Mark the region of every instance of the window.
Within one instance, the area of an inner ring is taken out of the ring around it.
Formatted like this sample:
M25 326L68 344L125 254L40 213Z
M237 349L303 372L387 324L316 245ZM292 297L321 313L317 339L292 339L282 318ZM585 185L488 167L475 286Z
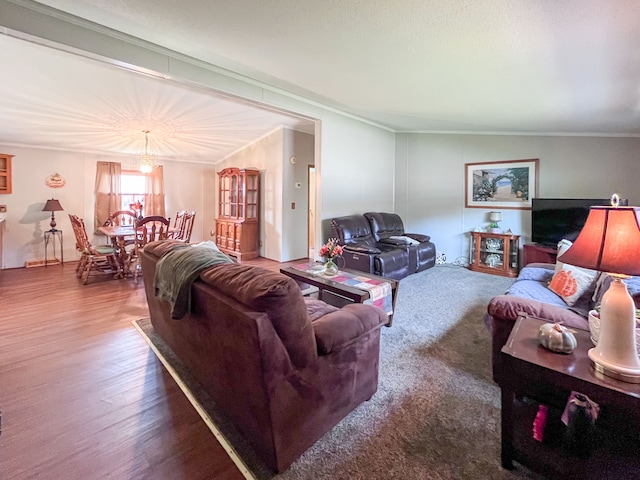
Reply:
M146 191L146 180L145 175L137 171L122 171L120 179L121 201L121 210L135 210L130 206L137 203L143 204ZM139 214L141 212L135 212Z

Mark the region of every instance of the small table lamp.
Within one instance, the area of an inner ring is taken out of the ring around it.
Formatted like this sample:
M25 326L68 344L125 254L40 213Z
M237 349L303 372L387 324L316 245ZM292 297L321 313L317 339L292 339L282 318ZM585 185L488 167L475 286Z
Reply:
M62 211L64 210L59 201L55 199L48 199L42 211L51 211L51 218L50 225L51 227L50 232L57 232L56 226L55 215L55 211Z
M497 223L501 221L501 212L493 211L489 213L489 221L491 222L489 226L491 232L496 233L500 233L499 223Z
M636 334L635 305L622 279L640 274L640 207L617 207L617 195L613 195L611 207L591 207L586 223L572 246L562 255L558 257L558 261L590 269L607 272L614 279L602 299L600 336L596 347L589 350L588 355L593 362L596 371L629 383L640 383L640 363L636 343Z

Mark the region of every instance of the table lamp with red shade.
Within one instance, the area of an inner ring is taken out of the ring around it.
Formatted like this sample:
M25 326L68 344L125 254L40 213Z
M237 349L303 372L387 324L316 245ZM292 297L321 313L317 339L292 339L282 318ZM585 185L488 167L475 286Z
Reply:
M564 263L608 273L612 278L611 285L602 298L600 317L600 335L596 347L589 350L588 355L593 362L595 370L608 376L630 383L640 383L640 360L638 356L635 331L636 325L634 302L622 280L631 276L640 275L640 207L618 207L619 196L613 195L611 207L592 206L586 222L574 244L557 259Z

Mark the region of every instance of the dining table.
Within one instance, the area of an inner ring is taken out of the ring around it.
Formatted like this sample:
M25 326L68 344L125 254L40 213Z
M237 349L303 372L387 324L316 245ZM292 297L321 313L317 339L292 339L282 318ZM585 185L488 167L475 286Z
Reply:
M102 226L97 229L99 233L108 237L109 237L111 244L116 248L118 261L120 263L121 271L126 276L129 254L125 247L134 243L136 234L136 231L133 225L113 225L111 226Z
M129 261L130 252L127 252L126 247L135 243L136 231L133 225L114 225L110 226L101 226L96 230L101 234L107 236L110 240L112 245L116 248L118 260L120 264L123 276L127 276L128 272ZM168 230L169 238L176 229L171 227Z

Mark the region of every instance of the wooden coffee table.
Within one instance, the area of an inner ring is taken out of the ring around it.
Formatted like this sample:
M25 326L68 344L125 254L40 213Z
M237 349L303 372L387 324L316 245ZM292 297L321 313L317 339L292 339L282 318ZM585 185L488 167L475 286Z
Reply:
M335 281L331 277L312 271L307 271L294 267L280 268L280 272L294 279L303 289L305 285L310 285L319 289L319 298L328 303L338 306L342 306L348 303L362 303L371 298L369 291L340 283ZM379 281L384 281L391 284L392 296L392 308L395 312L395 307L399 282L394 279L390 279L368 274L360 271L344 268L339 271ZM390 328L393 318L393 313L389 315L389 322L385 325ZM309 264L310 269L315 264Z
M640 384L626 383L603 375L595 371L587 353L593 346L589 331L575 330L578 347L570 354L554 353L539 345L537 338L538 330L545 320L521 315L516 322L509 338L503 349L499 384L502 390L502 466L511 470L514 460L551 478L573 479L640 478L640 407ZM566 427L559 419L571 391L581 392L600 405L600 414L595 424L595 441L591 454L586 458L579 458L562 447ZM532 439L532 424L540 404L546 405L549 410L547 428L554 422L557 439L546 435L542 443Z

